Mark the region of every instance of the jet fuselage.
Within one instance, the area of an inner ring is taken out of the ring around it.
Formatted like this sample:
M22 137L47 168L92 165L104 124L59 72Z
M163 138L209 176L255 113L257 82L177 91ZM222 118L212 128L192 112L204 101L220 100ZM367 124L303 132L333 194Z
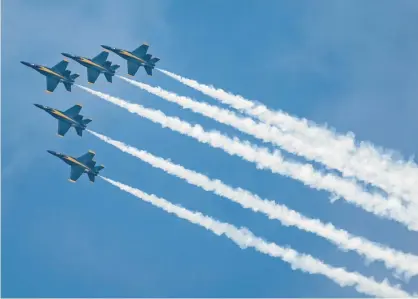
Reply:
M61 74L57 72L46 66L34 64L23 61L21 61L21 63L35 70L45 76L57 78L56 79L60 80L60 82L64 82L72 84L76 81L72 80L68 75L68 77Z
M83 163L82 163L79 161L74 157L60 153L51 150L47 150L47 152L59 158L67 164L71 166L75 166L80 167L84 170L85 173L90 173L96 175L98 175L98 172L93 170L93 169Z
M114 73L116 72L109 68L99 64L95 62L88 58L80 56L73 55L66 53L62 53L63 56L70 58L75 61L88 68L92 68L102 73L107 73L112 75L116 74Z
M58 120L60 120L68 123L73 127L80 128L84 130L87 126L84 124L78 121L77 121L70 117L66 115L61 111L50 107L37 104L33 104L37 107L45 111Z

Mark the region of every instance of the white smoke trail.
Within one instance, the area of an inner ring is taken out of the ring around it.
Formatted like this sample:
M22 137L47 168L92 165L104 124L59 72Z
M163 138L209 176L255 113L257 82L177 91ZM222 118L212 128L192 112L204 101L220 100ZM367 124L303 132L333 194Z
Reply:
M175 117L169 117L160 111L149 109L137 104L130 103L121 99L78 85L76 85L82 89L107 101L126 109L131 113L135 113L156 123L187 136L192 137L202 143L208 144L213 147L222 149L227 153L231 155L236 155L248 161L256 164L259 169L268 169L275 173L283 175L299 180L309 187L319 190L329 190L334 196L344 198L349 202L361 207L368 211L380 216L395 220L406 225L411 230L418 230L418 220L415 215L397 202L392 200L386 200L378 194L373 194L366 192L353 182L346 181L332 174L325 174L315 170L310 164L302 164L295 162L285 161L279 152L276 151L272 153L266 148L258 147L248 142L243 142L236 138L232 139L216 131L207 132L199 125L192 125Z
M294 144L299 152L304 152L306 158L318 161L331 168L338 169L344 176L349 177L355 176L364 181L369 182L385 190L390 194L400 196L407 200L417 200L418 188L418 168L415 163L396 160L390 152L374 147L371 143L362 142L357 146L353 134L341 135L334 132L324 126L319 126L305 119L299 119L280 111L273 111L261 104L250 101L242 97L208 85L201 84L194 80L188 79L162 69L157 69L172 78L244 113L257 118L265 123L277 126L290 138L298 139Z
M204 103L195 101L192 99L184 96L180 96L176 94L165 90L159 87L155 87L120 76L117 76L127 82L140 88L150 93L160 97L170 102L175 103L184 108L203 115L224 124L230 125L242 132L249 134L266 142L270 142L281 147L290 152L297 155L311 157L311 152L316 151L312 147L306 146L300 140L291 134L284 134L276 127L263 123L256 123L253 119L240 117L234 112ZM392 200L398 200L400 205L402 203L401 199L392 196ZM323 154L327 157L327 152Z
M224 235L243 249L251 247L260 252L273 257L279 258L290 265L294 269L298 269L306 273L323 275L336 283L341 287L352 286L359 292L365 294L378 297L412 297L405 291L400 289L399 286L392 286L386 280L382 282L377 282L372 278L366 277L356 272L349 272L343 268L335 268L309 255L302 254L290 248L281 247L274 243L268 242L261 238L256 236L246 228L238 228L230 224L221 222L198 212L194 212L173 204L164 199L154 195L150 195L140 190L112 180L105 177L101 177L106 181L124 191L128 192L136 197L180 218L201 226L219 236Z
M184 180L207 191L211 191L218 195L231 200L255 212L262 212L271 219L276 219L286 226L295 226L302 230L313 233L330 241L343 250L352 250L363 256L370 261L380 260L384 262L387 268L395 269L398 274L403 274L408 278L418 274L418 257L408 253L404 253L385 246L351 234L344 230L336 228L332 223L325 224L318 219L310 219L295 211L269 200L264 200L248 191L240 188L233 188L225 184L219 180L213 180L202 174L185 168L162 158L157 157L145 151L133 147L111 138L87 129L87 131L103 141L147 163L168 173Z

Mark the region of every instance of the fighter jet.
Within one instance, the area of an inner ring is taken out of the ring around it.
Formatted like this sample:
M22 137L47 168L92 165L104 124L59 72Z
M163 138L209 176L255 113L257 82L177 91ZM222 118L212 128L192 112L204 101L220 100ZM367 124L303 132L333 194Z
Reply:
M77 77L79 77L79 74L71 74L71 70L66 70L68 64L68 60L63 60L51 68L44 66L30 63L23 61L20 62L27 66L32 68L45 76L47 80L47 87L46 92L53 92L59 83L62 82L64 85L67 91L71 92L71 87Z
M70 108L65 111L60 111L60 110L38 104L33 104L37 107L45 111L58 120L58 136L63 137L68 131L72 126L75 130L78 136L82 136L83 129L86 129L86 125L91 122L91 119L83 119L83 116L79 114L82 106L78 104Z
M77 158L60 153L51 150L47 150L47 152L61 159L67 164L71 166L71 172L69 180L70 182L74 182L78 180L78 179L83 173L87 173L89 180L94 184L95 178L104 167L103 165L95 166L96 162L93 160L95 153L90 150L85 154Z
M103 51L92 59L80 56L76 56L66 53L60 53L64 56L70 58L79 63L87 68L88 83L94 84L100 74L103 73L106 78L108 82L112 82L112 78L115 74L116 69L121 66L114 64L113 66L111 61L107 61L108 53L107 51Z
M154 57L153 59L151 54L147 54L147 49L148 51L149 45L145 43L140 46L131 52L126 50L115 48L110 47L105 45L100 45L105 49L113 52L124 59L127 60L128 72L129 75L134 76L140 66L144 66L145 70L148 75L152 76L152 71L155 66L155 63L161 59Z

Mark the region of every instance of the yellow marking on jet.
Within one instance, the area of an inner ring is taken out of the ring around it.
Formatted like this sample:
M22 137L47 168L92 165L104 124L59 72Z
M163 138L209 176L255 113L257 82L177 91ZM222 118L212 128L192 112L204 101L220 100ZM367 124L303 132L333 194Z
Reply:
M68 120L73 121L71 118L64 114L56 110L54 110L51 112L62 117Z
M88 168L87 166L81 163L75 159L71 157L66 157L68 160L72 162L77 164L86 169Z
M46 90L44 91L47 93L52 93L52 91Z
M121 54L123 54L127 56L131 57L143 63L145 62L145 61L138 57L124 50L123 51L122 49Z
M88 59L82 58L81 57L81 61L85 62L89 64L93 65L102 69L104 70L106 69L102 66Z
M70 182L74 183L77 182L71 179L68 179L69 183Z
M65 78L61 75L45 67L41 66L40 69L41 70L49 73L59 77L63 79Z
M89 84L93 84L95 83L91 82L88 81Z
M64 137L64 135L61 135L57 133L57 136L62 137Z
M87 151L93 154L95 154L95 152L91 150L89 150Z

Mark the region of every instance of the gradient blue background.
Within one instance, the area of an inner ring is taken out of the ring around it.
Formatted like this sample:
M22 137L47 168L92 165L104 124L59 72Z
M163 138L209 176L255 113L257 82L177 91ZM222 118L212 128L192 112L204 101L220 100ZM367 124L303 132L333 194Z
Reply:
M95 149L97 162L105 164L104 175L238 226L247 226L257 235L319 258L332 265L398 283L409 291L418 290L417 279L402 284L378 262L367 266L357 254L340 252L326 241L251 212L153 168L86 133L81 139L71 130L64 138L57 138L57 121L31 104L38 103L64 110L76 103L83 104L82 114L92 118L91 129L224 181L233 186L241 186L262 196L283 203L309 216L328 221L351 232L405 251L418 253L417 236L394 222L379 219L342 201L330 205L328 193L312 190L296 181L256 169L254 165L170 131L75 88L70 94L60 84L53 94L45 94L45 77L18 63L22 60L52 66L63 58L59 53L64 52L93 57L100 51L103 44L132 50L145 41L151 44L150 53L161 58L160 67L262 102L271 107L330 126L343 133L354 131L359 140L369 140L377 145L398 150L403 157L413 156L417 149L418 5L416 1L146 1L101 1L3 0L2 12L2 297L164 297L193 296L204 297L361 296L352 288L342 288L325 278L292 270L287 264L249 249L243 251L224 237L218 237L196 226L167 214L100 180L91 185L83 175L75 185L68 182L69 167L45 151L50 149L78 156L90 149ZM255 141L232 129L163 101L115 78L111 85L101 76L92 88L178 116L190 122ZM141 68L134 79L213 103L214 101L157 72L149 78ZM68 68L81 74L78 83L87 85L85 68L71 61ZM126 74L126 62L111 53L109 59L121 65L120 74Z

